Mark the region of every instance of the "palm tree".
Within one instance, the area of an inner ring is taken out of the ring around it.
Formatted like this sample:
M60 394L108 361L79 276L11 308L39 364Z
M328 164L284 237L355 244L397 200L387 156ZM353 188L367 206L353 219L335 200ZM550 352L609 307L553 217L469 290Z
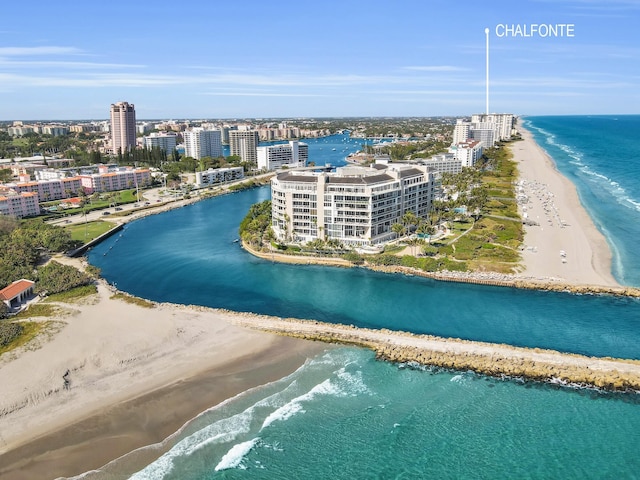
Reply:
M405 226L401 223L396 223L391 226L391 230L396 234L398 238L402 237L405 234L406 230Z
M418 218L415 214L415 213L411 211L406 211L402 217L402 221L403 225L407 228L411 226L415 226L418 222Z

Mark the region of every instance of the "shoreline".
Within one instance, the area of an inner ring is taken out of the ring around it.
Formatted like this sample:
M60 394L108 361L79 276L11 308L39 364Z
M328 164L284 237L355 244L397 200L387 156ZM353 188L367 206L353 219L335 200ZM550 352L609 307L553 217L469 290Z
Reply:
M452 282L504 287L522 289L600 295L624 296L636 298L640 298L640 288L617 285L605 285L574 283L570 283L558 278L545 278L529 276L521 274L503 274L492 272L461 272L447 271L429 272L408 267L398 266L388 266L356 265L342 258L322 257L311 257L262 252L256 250L242 241L242 246L248 253L265 260L293 264L330 266L346 268L362 268L383 273L418 276L444 282Z
M7 387L0 405L0 476L16 480L46 476L71 476L104 466L116 459L117 468L136 470L140 462L157 457L159 450L153 449L134 461L120 458L133 450L160 443L203 411L252 388L278 380L335 343L372 349L379 359L396 363L410 362L456 370L472 370L480 374L637 393L640 389L640 360L585 357L574 354L386 330L372 330L299 319L287 319L201 307L156 303L152 311L108 297L112 290L101 280L97 298L74 304L63 304L63 311L56 320L63 326L22 351L0 357L0 379ZM622 286L602 273L603 265L612 260L600 246L591 251L589 282L553 276L547 271L537 275L535 267L552 261L550 254L530 256L533 261L522 274L507 275L484 272L425 272L403 267L363 267L386 273L423 276L437 280L578 293L640 296L639 288ZM583 215L567 229L558 230L573 237L577 230L591 242L601 240L589 228L599 233L582 207L572 184L554 168L553 162L530 137L546 176L552 169L562 181L559 192L570 191ZM257 252L243 245L247 251L266 260L291 262L356 267L343 259L301 257ZM202 200L198 197L148 210L143 215L155 214ZM72 388L64 392L61 379L65 369L71 370ZM536 237L536 229L527 230L526 241ZM65 259L65 263L80 265L80 259ZM519 156L519 168L530 164ZM122 219L123 224L140 217L133 216ZM566 200L556 201L561 210Z
M536 142L531 132L520 124L518 128L524 140L508 144L518 168L518 175L522 190L527 193L528 203L519 206L521 219L532 214L546 216L549 223L542 225L524 225L525 236L523 242L522 260L524 268L523 272L515 274L503 274L492 272L452 272L448 271L428 272L408 267L363 265L359 267L387 273L422 276L436 280L548 291L640 297L640 288L622 285L616 281L611 272L612 255L604 237L598 230L580 201L575 186L556 167L553 161ZM297 264L314 264L344 267L357 267L349 261L339 258L288 255L276 252L261 252L242 242L243 248L253 255L266 260ZM581 260L589 257L588 263ZM556 218L551 218L550 211Z
M525 232L523 258L525 267L524 274L535 276L551 276L561 278L570 283L621 286L612 273L612 254L604 235L598 230L585 207L581 203L576 186L558 170L554 160L538 145L532 133L520 124L518 128L524 140L510 144L513 158L517 165L519 180L516 193L526 200L519 205L520 216L538 223L538 225L524 225Z
M110 297L114 292L102 279L98 284L98 293L74 303L55 303L60 312L54 317L29 321L56 321L56 329L41 334L29 345L0 356L0 381L3 385L3 394L0 400L0 477L10 479L44 478L77 475L99 467L138 448L161 442L203 411L247 390L278 380L296 370L308 360L331 346L254 331L232 324L230 315L220 311L204 310L187 306L155 303L150 309ZM70 389L64 389L63 375L69 369ZM66 263L79 265L78 259L65 259Z
M291 318L286 319L254 314L242 314L233 323L255 329L310 340L366 347L376 352L377 358L395 363L417 362L422 365L441 367L460 371L471 370L482 375L529 379L543 382L596 387L603 390L640 393L640 360L605 357L594 357L545 349L521 347L484 342L440 337L386 329L372 329Z

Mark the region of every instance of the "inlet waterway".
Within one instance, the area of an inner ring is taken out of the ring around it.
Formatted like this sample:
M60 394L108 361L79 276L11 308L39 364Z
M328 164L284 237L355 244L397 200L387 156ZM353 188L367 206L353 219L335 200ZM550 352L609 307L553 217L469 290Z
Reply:
M202 201L187 207L148 217L128 224L120 234L108 239L89 252L89 261L100 268L105 279L123 291L152 300L197 305L285 317L309 319L374 328L386 328L458 338L556 350L598 356L640 359L640 300L605 296L584 296L467 284L445 283L425 278L375 272L366 269L280 264L256 258L246 252L236 242L238 225L251 204L270 198L268 186Z

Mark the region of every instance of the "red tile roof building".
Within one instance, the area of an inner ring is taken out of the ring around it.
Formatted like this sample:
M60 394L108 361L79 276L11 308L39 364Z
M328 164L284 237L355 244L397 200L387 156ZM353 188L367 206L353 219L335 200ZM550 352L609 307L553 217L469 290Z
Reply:
M35 282L26 279L22 279L14 282L0 291L0 300L10 308L19 305L28 299L33 296Z

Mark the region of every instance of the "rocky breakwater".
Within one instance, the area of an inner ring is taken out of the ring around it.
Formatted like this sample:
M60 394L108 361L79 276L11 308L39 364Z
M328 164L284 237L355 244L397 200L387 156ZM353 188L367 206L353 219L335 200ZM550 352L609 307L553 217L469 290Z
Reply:
M374 350L378 359L399 363L416 362L423 365L463 371L471 370L478 373L498 377L522 378L538 381L592 387L613 391L629 391L640 392L640 361L608 358L597 358L548 350L515 347L507 345L443 338L427 335L420 335L383 329L379 330L359 328L353 326L330 324L311 320L285 319L260 315L225 312L232 315L236 324L265 331L312 340L361 346Z
M436 272L426 272L411 268L399 266L371 267L371 269L388 273L400 273L421 276L434 279L439 281L477 284L535 290L563 292L586 295L608 295L640 298L640 288L624 286L593 285L569 283L555 277L529 277L520 275L504 274L493 272L464 272L443 270Z

